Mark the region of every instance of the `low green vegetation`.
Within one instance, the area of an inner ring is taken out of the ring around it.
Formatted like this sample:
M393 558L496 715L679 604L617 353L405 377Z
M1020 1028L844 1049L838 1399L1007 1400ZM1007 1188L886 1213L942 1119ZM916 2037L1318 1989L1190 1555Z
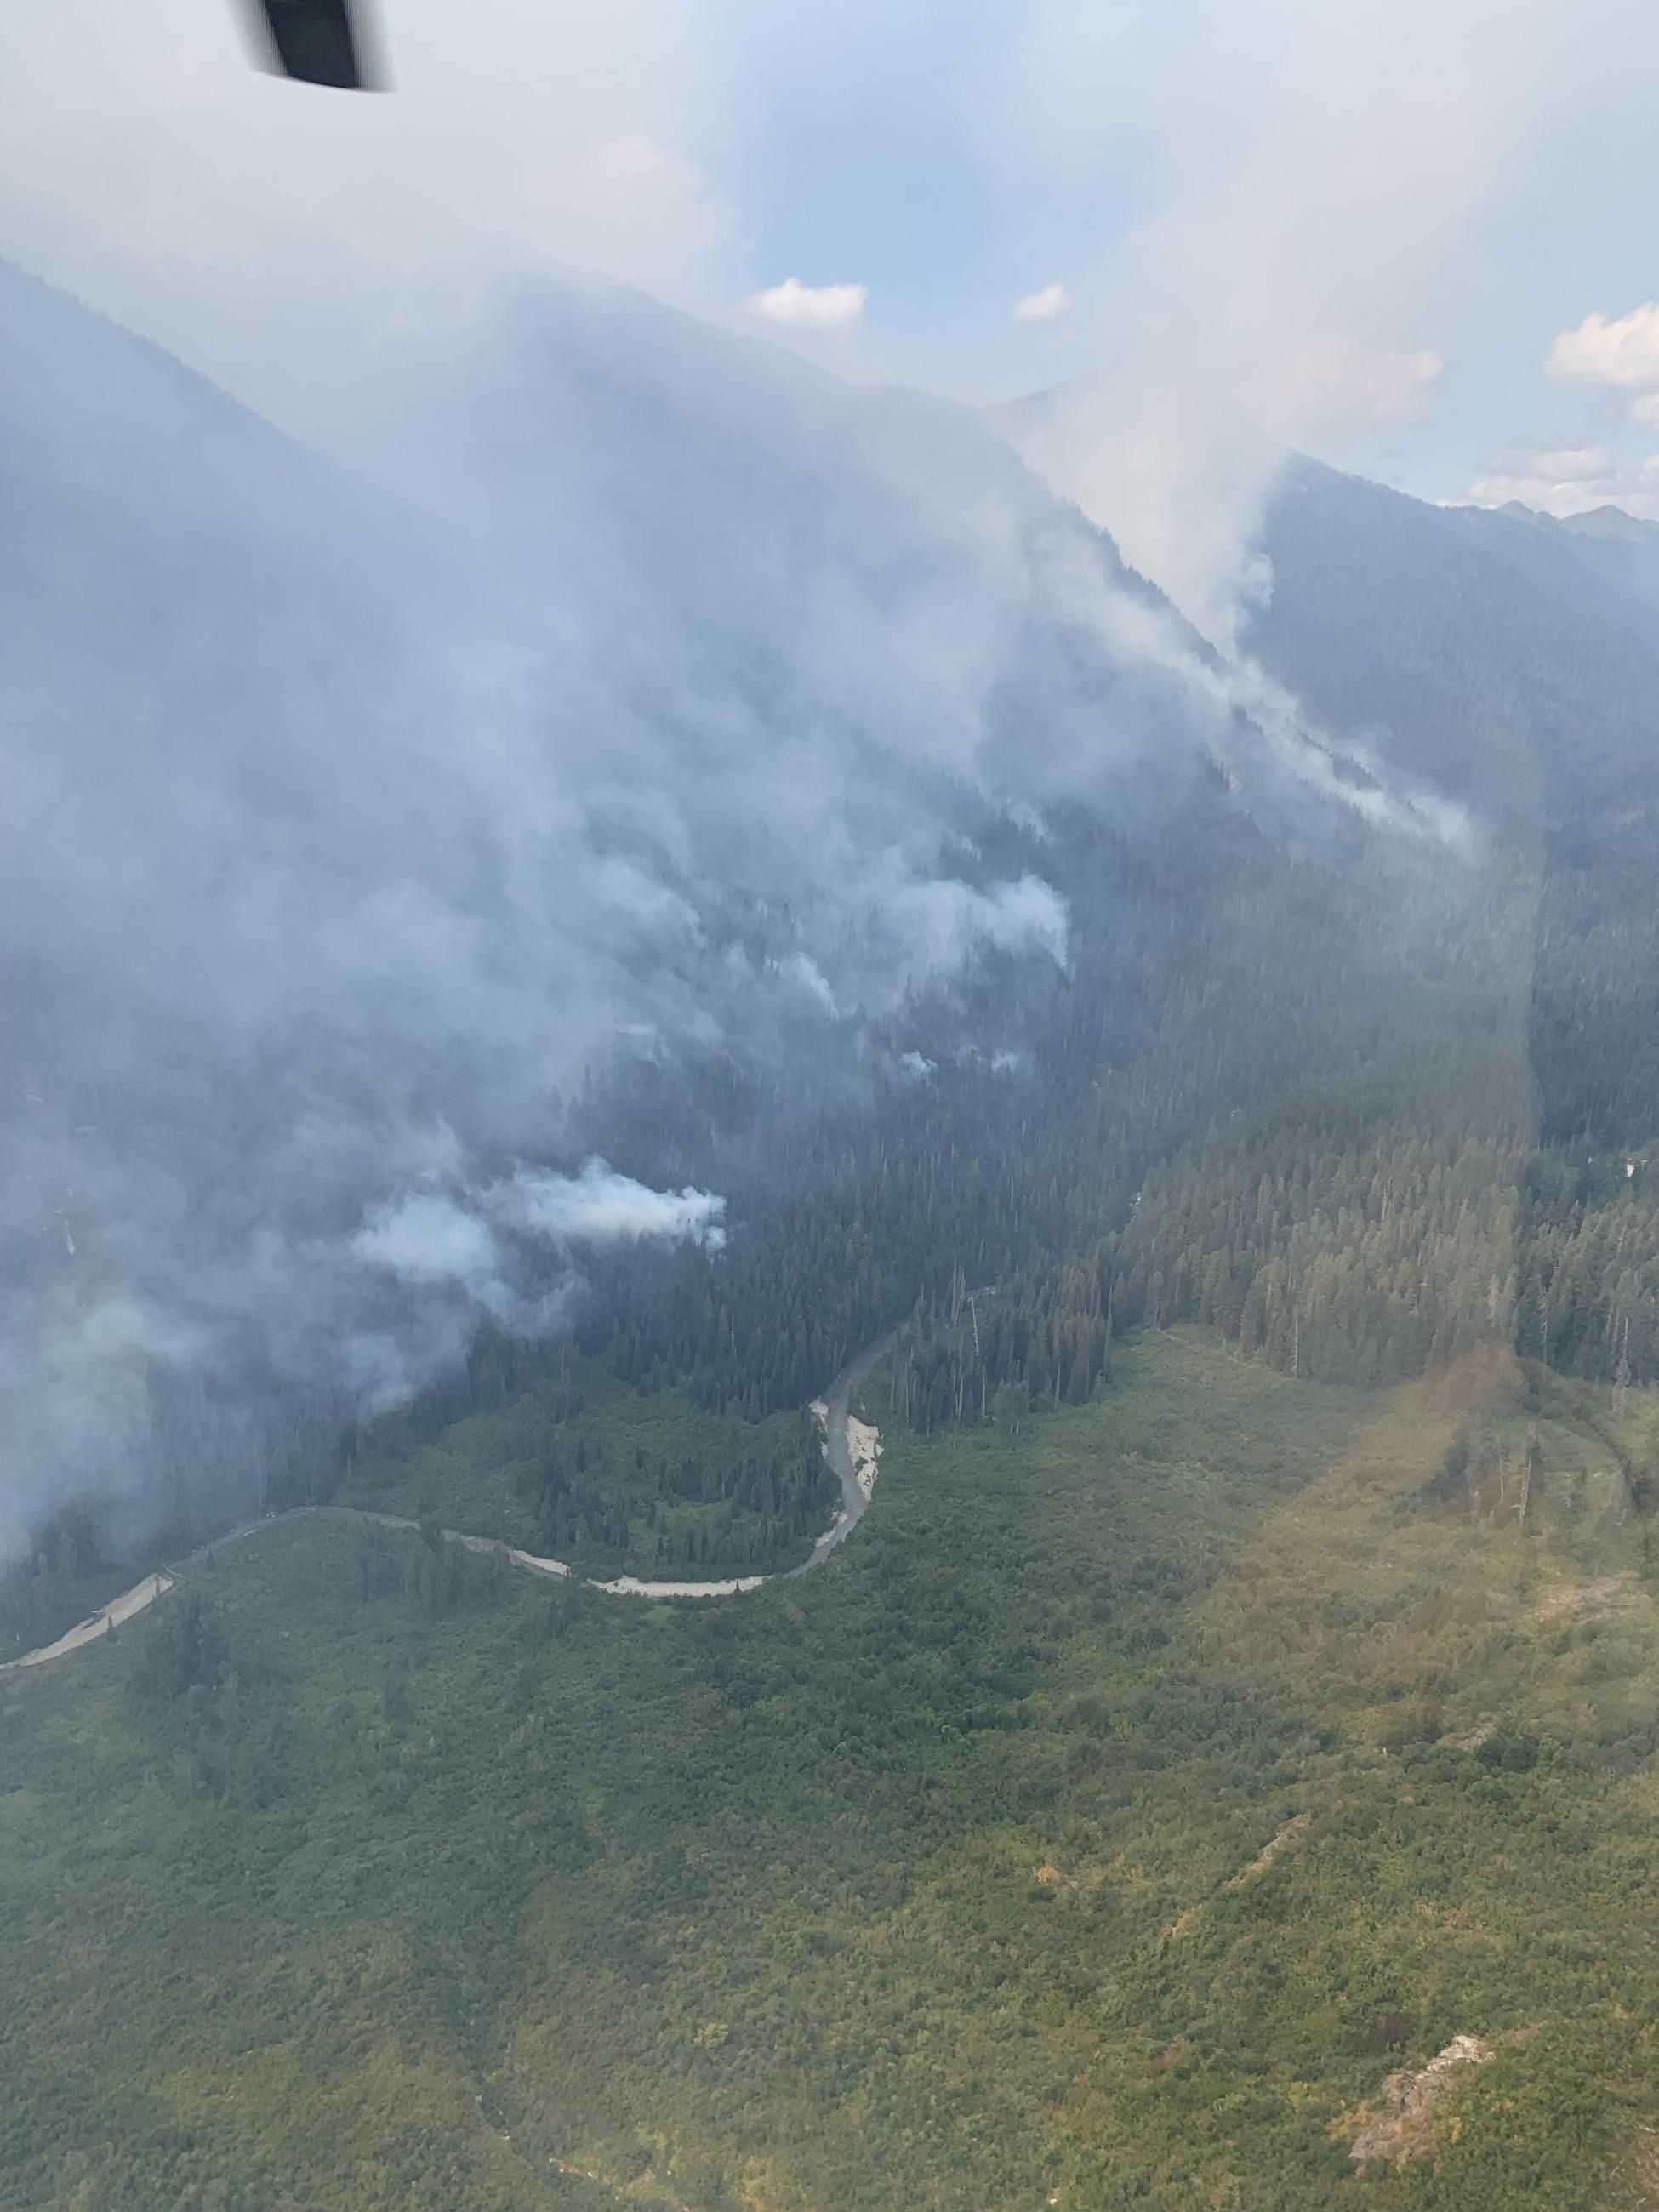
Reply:
M1292 1382L1186 1328L1125 1346L1109 1394L1023 1428L889 1439L876 1509L823 1572L729 1602L655 1606L532 1581L436 1540L299 1517L232 1546L114 1643L0 1687L0 2165L8 2212L112 2206L228 2212L486 2212L635 2203L770 2212L937 2206L1634 2206L1659 2095L1659 1915L1650 1897L1659 1647L1641 1512L1626 1494L1654 1417L1643 1396L1524 1376L1497 1350L1386 1394ZM1357 2172L1349 2148L1394 2069L1419 2066L1460 2033L1495 2053L1448 2086L1433 2157Z

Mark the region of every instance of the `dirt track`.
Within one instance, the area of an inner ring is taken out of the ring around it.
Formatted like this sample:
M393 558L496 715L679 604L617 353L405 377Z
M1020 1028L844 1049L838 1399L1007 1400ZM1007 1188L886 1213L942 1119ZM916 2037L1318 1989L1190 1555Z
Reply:
M442 1540L483 1554L501 1553L515 1567L548 1578L581 1581L585 1586L610 1595L652 1600L708 1599L746 1594L774 1580L800 1576L822 1565L863 1516L873 1489L879 1449L878 1431L849 1416L850 1394L897 1337L896 1330L866 1349L846 1368L813 1408L824 1427L824 1456L841 1485L842 1502L831 1523L803 1564L779 1573L701 1582L644 1580L628 1575L605 1582L576 1576L568 1563L533 1554L492 1539L443 1529ZM307 1505L241 1524L203 1547L174 1569L155 1571L50 1644L0 1664L0 1674L43 1665L109 1637L113 1629L153 1604L210 1553L283 1520L303 1516L345 1520L386 1528L418 1530L417 1521L349 1507Z

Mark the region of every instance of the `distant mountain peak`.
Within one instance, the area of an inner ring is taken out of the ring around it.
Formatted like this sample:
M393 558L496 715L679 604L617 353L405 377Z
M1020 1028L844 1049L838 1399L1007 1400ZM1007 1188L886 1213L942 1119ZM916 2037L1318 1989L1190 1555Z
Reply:
M1638 517L1616 504L1608 501L1583 513L1560 519L1564 527L1586 536L1648 543L1659 538L1659 525Z
M1563 529L1589 538L1649 544L1659 538L1659 525L1642 519L1613 502L1606 502L1589 509L1565 516L1553 516L1516 499L1504 502L1491 511L1528 524Z

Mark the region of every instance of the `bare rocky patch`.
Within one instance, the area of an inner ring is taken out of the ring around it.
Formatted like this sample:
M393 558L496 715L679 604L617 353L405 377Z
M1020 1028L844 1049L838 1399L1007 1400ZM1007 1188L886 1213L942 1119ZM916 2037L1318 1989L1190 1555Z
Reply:
M1486 2063L1494 2055L1491 2048L1478 2037L1459 2033L1419 2071L1403 2070L1386 2077L1380 2094L1381 2112L1361 2128L1353 2139L1350 2154L1356 2166L1382 2159L1397 2164L1431 2156L1437 2148L1435 2115L1452 2072L1461 2065Z
M1307 1829L1311 1815L1305 1812L1295 1815L1281 1826L1251 1862L1229 1880L1226 1887L1232 1889L1245 1887L1265 1873L1280 1852L1295 1841Z

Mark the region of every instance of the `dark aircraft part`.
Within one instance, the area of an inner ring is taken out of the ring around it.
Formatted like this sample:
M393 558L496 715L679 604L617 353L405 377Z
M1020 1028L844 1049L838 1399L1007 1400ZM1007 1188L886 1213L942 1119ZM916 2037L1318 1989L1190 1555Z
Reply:
M259 0L270 39L280 71L296 80L323 86L358 90L374 88L375 79L363 46L362 19L356 23L347 0Z

